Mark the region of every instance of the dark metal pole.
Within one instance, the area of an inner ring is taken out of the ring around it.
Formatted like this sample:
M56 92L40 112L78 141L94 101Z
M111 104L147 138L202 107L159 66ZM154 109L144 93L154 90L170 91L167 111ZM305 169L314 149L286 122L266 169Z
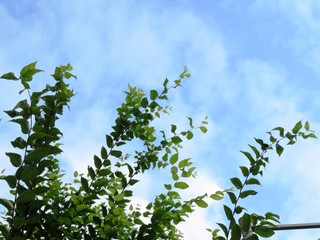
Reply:
M292 224L282 224L274 226L271 227L271 229L275 231L282 230L290 230L307 229L320 228L320 222L316 223L310 223Z

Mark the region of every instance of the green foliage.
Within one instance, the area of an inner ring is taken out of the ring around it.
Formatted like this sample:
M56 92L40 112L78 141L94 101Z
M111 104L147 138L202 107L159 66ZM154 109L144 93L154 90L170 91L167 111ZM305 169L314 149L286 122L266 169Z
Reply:
M235 240L239 239L254 240L259 239L259 237L267 238L272 236L274 232L270 227L279 223L279 215L269 212L263 215L259 215L255 213L249 214L244 207L240 205L240 200L256 195L256 191L249 188L253 185L261 185L258 176L262 177L266 166L269 163L269 159L266 155L269 151L275 149L277 153L280 157L284 150L283 143L285 140L287 145L291 145L295 144L299 137L304 139L311 138L316 138L315 133L310 129L310 125L307 121L303 124L300 120L292 129L291 131L285 133L285 131L282 127L278 127L267 133L269 136L269 142L265 142L261 139L254 139L258 146L248 145L252 152L245 151L241 151L248 161L248 166L239 166L243 178L233 177L230 180L234 188L225 191L230 201L230 205L224 205L224 212L229 224L218 223L218 225L223 234L219 236L219 229L209 230L212 234L212 240ZM218 196L213 195L214 199Z
M36 68L36 62L23 67L18 78L11 72L1 76L1 79L19 81L23 87L19 94L26 92L27 98L20 101L12 109L5 112L13 123L18 124L21 134L10 143L18 151L6 153L14 170L12 175L5 175L3 170L0 179L8 184L11 196L7 199L1 198L0 203L5 209L0 226L0 238L9 239L70 239L181 239L182 235L177 229L177 225L184 220L198 207L203 208L208 206L206 200L207 194L183 201L179 193L190 186L183 180L194 176L195 168L189 159L181 159L179 152L182 146L183 141L192 139L196 129L206 132L206 118L198 127L194 127L192 118L188 117L189 129L179 132L176 125L172 124L171 132L157 131L153 125L154 120L169 112L171 108L163 104L168 98L168 91L179 87L184 79L190 76L186 67L178 80L169 86L169 80L164 80L162 91L152 90L147 95L140 89L129 85L125 95L125 101L117 109L117 117L110 133L106 134L106 141L99 154L93 156L92 165L87 167L87 174L74 173L74 182L65 184L62 180L64 173L60 168L58 157L62 152L60 148L62 133L55 124L74 95L65 79L74 78L71 65L57 67L52 75L55 84L46 86L42 91L33 92L30 85L34 75L42 71ZM132 205L131 200L134 195L131 187L138 184L140 175L155 168L170 170L172 177L172 182L164 185L164 193L159 194L144 210ZM144 149L130 155L123 151L123 145L129 145L134 140L139 140ZM213 200L221 199L221 195L217 193Z
M110 133L105 135L105 143L101 148L100 152L93 156L92 163L87 169L86 173L73 172L74 181L70 183L62 182L64 173L60 168L58 157L62 152L60 148L62 133L56 126L56 122L62 115L74 95L66 80L74 77L71 65L56 67L52 76L55 82L51 85L47 84L44 89L38 92L32 91L30 85L35 74L41 72L34 62L22 68L19 78L12 72L1 75L1 79L19 81L23 88L18 93L28 97L21 100L10 110L4 111L9 117L11 121L19 126L21 135L12 140L11 144L15 151L5 153L12 166L12 174L6 174L3 169L0 174L0 180L7 182L10 196L6 198L0 198L0 203L4 208L0 225L0 239L124 239L136 239L140 240L153 239L183 239L182 233L178 231L177 225L186 219L197 208L208 208L208 200L218 201L227 196L231 204L224 204L223 208L228 224L218 223L219 229L210 230L213 240L240 239L254 240L260 237L271 237L274 233L270 227L279 222L279 216L269 212L263 215L251 214L240 204L241 200L258 193L250 187L260 185L260 179L269 160L265 153L274 149L279 156L284 152L283 141L290 145L294 145L300 136L304 139L316 137L308 122L298 122L288 133L280 126L268 132L269 141L265 142L261 139L255 139L257 146L249 145L250 151L242 151L248 162L248 166L240 166L242 177L234 177L230 179L233 188L185 200L180 197L181 191L190 188L185 180L195 176L195 168L190 158L182 159L179 151L183 146L183 141L193 139L195 129L199 129L202 133L206 133L207 117L196 128L192 118L187 116L189 127L179 132L177 125L171 124L170 132L158 131L153 124L154 120L169 112L171 108L164 104L168 99L168 92L180 86L184 79L190 77L186 66L178 79L169 87L169 80L165 79L162 90L152 90L146 95L143 90L129 85L125 95L125 100L117 109L117 117ZM141 174L154 169L167 170L171 175L172 180L164 185L163 193L157 194L144 210L131 204L134 193L131 188L139 183ZM143 150L137 150L131 155L124 151L122 146L130 146L133 140L140 141Z

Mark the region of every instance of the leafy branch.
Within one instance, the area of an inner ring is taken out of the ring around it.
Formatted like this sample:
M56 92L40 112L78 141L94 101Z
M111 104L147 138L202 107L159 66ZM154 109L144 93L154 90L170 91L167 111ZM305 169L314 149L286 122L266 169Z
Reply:
M252 185L261 185L260 181L256 178L258 176L262 177L267 164L269 163L269 158L265 156L267 152L275 149L277 153L280 157L284 150L284 147L280 144L285 140L287 140L287 145L292 145L296 143L299 137L305 139L312 138L316 138L314 131L310 130L309 122L305 122L304 126L300 120L291 131L285 133L284 128L278 127L267 133L269 136L269 142L265 142L261 139L255 139L255 141L259 146L260 150L256 147L252 145L248 145L253 152L241 151L245 156L249 162L249 166L239 166L243 177L243 180L237 177L230 178L230 180L234 188L224 191L226 192L231 203L231 206L223 205L225 214L230 224L227 226L222 223L218 223L218 226L222 229L224 236L218 236L219 229L212 231L212 240L228 240L226 239L238 240L242 239L253 240L259 239L259 237L271 237L275 232L269 227L274 226L279 222L279 216L269 212L264 215L250 214L245 211L246 209L239 204L240 200L258 194L255 190L247 188ZM237 221L235 217L242 215ZM277 137L274 136L276 132Z

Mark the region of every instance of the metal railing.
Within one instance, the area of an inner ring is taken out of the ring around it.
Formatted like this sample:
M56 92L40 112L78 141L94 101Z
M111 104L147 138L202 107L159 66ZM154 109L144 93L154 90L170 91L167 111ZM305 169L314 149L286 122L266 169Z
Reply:
M271 229L275 231L284 230L294 230L305 229L309 229L320 228L320 222L316 222L318 223L308 223L290 224L282 224L271 227Z

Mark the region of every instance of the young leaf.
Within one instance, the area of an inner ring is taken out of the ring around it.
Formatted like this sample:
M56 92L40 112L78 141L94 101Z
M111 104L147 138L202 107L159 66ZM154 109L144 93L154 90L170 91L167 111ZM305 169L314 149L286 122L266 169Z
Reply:
M205 126L201 126L199 127L202 132L202 133L206 133L207 132L207 128Z
M222 199L223 199L224 195L225 194L221 191L217 191L217 192L211 195L210 194L210 198L212 198L214 200L218 201Z
M191 140L193 137L194 136L192 131L187 131L187 136L185 137L189 140Z
M296 124L292 130L292 133L295 134L296 134L301 130L302 126L302 122L300 121L297 123Z
M1 79L12 80L19 80L19 78L17 78L13 72L9 72L9 73L4 74L0 77Z
M176 163L178 160L178 153L173 154L170 158L170 160L169 160L172 165Z
M155 100L158 96L158 92L155 90L151 90L150 93L150 98L151 100Z
M174 136L172 137L172 141L174 144L178 144L182 142L182 139L178 136Z
M22 70L20 72L21 79L24 81L28 81L32 80L33 75L37 73L38 72L39 72L43 71L35 68L36 66L36 62L34 62L22 68Z
M196 199L195 201L196 205L202 208L204 208L208 207L208 205L204 200L200 199Z
M189 187L189 185L187 183L183 182L176 182L174 185L175 187L181 189L185 189Z
M193 119L191 117L187 117L189 121L189 124L190 128L194 128L193 123Z

